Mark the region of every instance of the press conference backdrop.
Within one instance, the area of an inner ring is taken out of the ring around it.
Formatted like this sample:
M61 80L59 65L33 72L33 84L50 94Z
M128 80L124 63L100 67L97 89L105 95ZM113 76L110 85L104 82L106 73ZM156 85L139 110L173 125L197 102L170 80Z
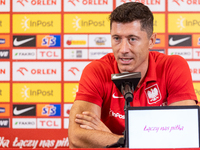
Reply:
M81 73L85 66L93 60L97 59L112 51L111 46L111 40L109 22L108 18L113 9L122 4L131 1L141 2L148 6L153 11L154 17L154 30L158 35L155 46L152 50L171 55L180 55L186 59L190 68L196 94L200 101L200 15L200 0L0 0L0 148L68 148L68 137L69 112L75 97Z

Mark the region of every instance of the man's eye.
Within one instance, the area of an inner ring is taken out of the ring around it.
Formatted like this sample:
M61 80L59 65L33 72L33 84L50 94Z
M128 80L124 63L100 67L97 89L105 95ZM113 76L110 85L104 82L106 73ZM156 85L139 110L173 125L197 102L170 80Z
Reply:
M130 38L130 41L135 41L135 38Z
M113 38L117 41L120 39L117 37Z

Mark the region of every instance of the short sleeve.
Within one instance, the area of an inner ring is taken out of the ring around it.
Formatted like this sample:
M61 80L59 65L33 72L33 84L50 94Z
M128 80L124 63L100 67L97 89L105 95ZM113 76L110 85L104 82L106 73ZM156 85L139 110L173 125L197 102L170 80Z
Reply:
M172 104L171 103L183 100L187 100L189 99L196 100L197 103L197 98L195 93L192 81L192 79L189 67L185 59L180 56L173 55L175 56L170 56L170 57L166 66L166 67L168 71L166 72L167 80L167 85L168 99L167 97L168 104Z

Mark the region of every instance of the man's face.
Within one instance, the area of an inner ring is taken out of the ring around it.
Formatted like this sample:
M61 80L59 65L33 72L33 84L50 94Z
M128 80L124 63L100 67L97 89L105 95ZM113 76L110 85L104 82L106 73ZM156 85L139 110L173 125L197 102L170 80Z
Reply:
M153 47L155 41L156 36L153 34L151 38L148 38L147 33L146 31L141 31L141 26L139 21L132 21L134 22L126 23L120 23L114 22L112 23L111 34L111 40L113 52L118 65L119 70L121 73L124 72L140 72L146 70L147 70L148 65L148 61L149 49Z

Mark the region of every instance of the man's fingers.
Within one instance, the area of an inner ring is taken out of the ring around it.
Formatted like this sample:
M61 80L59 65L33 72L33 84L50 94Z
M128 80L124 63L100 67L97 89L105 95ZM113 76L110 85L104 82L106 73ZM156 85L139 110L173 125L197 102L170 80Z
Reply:
M77 114L76 117L77 119L86 120L84 121L90 122L96 125L98 124L98 120L90 115L81 114Z
M94 129L89 126L85 125L80 125L81 128L86 129Z

